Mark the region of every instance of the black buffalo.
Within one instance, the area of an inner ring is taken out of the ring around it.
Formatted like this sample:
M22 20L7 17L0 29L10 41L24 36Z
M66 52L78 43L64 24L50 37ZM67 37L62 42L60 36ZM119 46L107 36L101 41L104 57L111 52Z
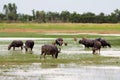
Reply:
M34 46L34 41L32 40L28 40L25 42L25 46L24 47L26 51L27 52L30 47L31 50L31 52Z
M81 39L83 40L79 40L79 43L84 45L86 49L87 48L91 47L94 55L95 54L96 54L97 49L98 50L100 55L100 51L102 44L101 42L97 40L93 40L84 38Z
M96 40L101 42L102 47L108 47L106 46L111 47L111 44L105 40L100 38L97 38Z
M14 51L15 49L15 47L21 47L21 51L23 48L23 42L20 40L14 40L14 42L13 40L9 46L8 45L8 50L12 49L11 48L12 46Z
M100 55L101 43L102 42L100 42L96 40L95 39L92 50L94 55L95 54L96 54L97 49L98 50Z
M55 45L43 45L41 48L41 54L40 59L43 54L45 59L45 55L52 55L53 58L57 58L58 57L58 53L61 51L59 50L58 49Z
M87 38L82 38L82 40L79 40L79 43L84 45L85 47L86 48L93 47L94 43L94 40L86 39Z
M62 38L58 38L55 40L55 44L60 45L58 46L62 46L63 42L63 39Z

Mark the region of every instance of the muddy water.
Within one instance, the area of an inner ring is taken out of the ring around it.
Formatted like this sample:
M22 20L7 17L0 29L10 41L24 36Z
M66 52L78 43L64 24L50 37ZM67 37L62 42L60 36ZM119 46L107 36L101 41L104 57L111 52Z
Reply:
M0 67L0 80L119 80L120 78L119 74L120 72L120 67L116 66L83 66L76 64L67 64L49 65L51 64L46 65L39 63L31 63L33 64L19 65L12 65L13 67L5 69L3 68L1 69ZM90 54L92 53L90 49L83 49L85 48L81 45L73 41L71 41L73 40L69 38L64 40L69 42L68 46L62 46L61 54ZM29 39L34 40L35 40L35 45L33 50L33 54L40 54L41 49L39 48L44 44L50 44L56 39L54 38L19 38L19 40L23 40L24 41ZM9 44L12 40L18 40L18 38L1 38L0 41L0 55L10 55L8 54L15 52L11 50L9 51L8 52L7 48ZM106 48L101 50L101 56L115 56L120 57L120 48L116 48L115 47L111 48ZM16 48L16 51L20 52L25 53L25 50L21 51L20 48ZM3 65L1 66L6 66L4 65Z

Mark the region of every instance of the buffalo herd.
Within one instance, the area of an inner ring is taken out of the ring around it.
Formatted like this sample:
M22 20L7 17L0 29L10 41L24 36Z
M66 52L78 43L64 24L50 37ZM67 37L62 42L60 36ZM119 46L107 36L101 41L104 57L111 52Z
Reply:
M78 41L78 43L84 45L86 49L87 48L91 48L92 50L92 54L100 54L100 50L102 48L107 47L111 47L111 44L107 41L105 39L99 38L95 39L91 39L85 38L83 37L82 39ZM63 44L66 46L69 44L66 42L64 42L63 38L56 38L58 39L54 40L52 44L45 44L41 46L41 53L40 58L41 58L43 54L44 58L45 58L46 55L50 55L54 58L57 58L58 56L58 52L59 54L61 50L62 49L57 47L64 45ZM31 52L34 46L34 41L32 40L26 40L25 42L25 46L23 42L24 41L18 40L13 40L8 47L8 50L12 49L11 48L12 46L14 51L15 49L15 47L21 47L21 49L22 51L24 47L25 49L26 53L29 49ZM74 41L77 41L77 39L75 36ZM99 52L97 52L98 50Z
M92 39L82 38L82 40L79 40L79 43L84 45L86 49L87 48L91 47L94 55L96 51L99 50L99 54L100 54L100 50L102 46L103 48L106 47L111 47L110 43L105 40L100 38L94 39L90 40Z

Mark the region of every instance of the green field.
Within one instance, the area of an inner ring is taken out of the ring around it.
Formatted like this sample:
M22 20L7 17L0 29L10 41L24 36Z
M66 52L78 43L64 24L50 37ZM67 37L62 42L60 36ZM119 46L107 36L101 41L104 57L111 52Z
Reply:
M63 37L68 38L68 37L70 38L75 36L78 37L84 36L91 37L97 37L94 35L91 36L90 34L89 36L89 33L94 33L107 34L120 34L120 24L90 24L74 23L43 23L39 24L35 23L0 23L0 37L43 37L41 38L45 37L43 38L47 37L51 38L52 37L56 38L57 37ZM52 34L54 33L72 33L70 34L74 33L74 35L62 35L62 34L58 36L59 35ZM75 34L77 33L88 33L88 34L81 34L83 35ZM51 35L48 35L49 33ZM46 34L47 32L48 34Z
M35 23L0 23L0 29L6 29L7 28L12 29L16 28L21 29L37 29L52 30L52 29L55 30L69 30L67 29L72 30L120 30L120 24L89 24L75 23L43 23L39 24Z

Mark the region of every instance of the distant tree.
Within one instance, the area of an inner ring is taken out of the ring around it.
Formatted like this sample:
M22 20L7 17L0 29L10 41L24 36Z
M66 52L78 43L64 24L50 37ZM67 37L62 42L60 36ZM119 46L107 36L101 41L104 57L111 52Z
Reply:
M80 14L78 14L75 12L71 14L70 17L70 22L75 23L79 23L80 21Z
M60 17L63 23L64 22L69 22L70 16L70 12L68 11L62 11L60 15Z
M94 23L96 18L95 14L90 12L86 12L88 13L83 13L80 18L80 22L87 23Z
M110 14L112 15L108 15L107 18L107 23L117 23L118 21L116 14L112 13Z
M120 10L118 9L114 10L115 11L111 14L113 15L114 13L117 19L119 23L120 21Z
M60 17L59 13L55 12L47 12L46 17L46 22L59 22L60 18Z
M8 6L6 4L3 6L3 10L5 14L7 21L8 19Z
M32 11L33 18L33 22L36 18L36 14L34 8Z
M43 11L36 11L36 21L40 23L45 22L45 12Z
M5 16L4 14L0 13L0 20L4 20Z
M100 13L97 17L96 15L96 23L105 23L106 21L106 17L104 13Z
M16 20L17 18L17 7L14 2L13 4L9 3L8 3L8 5L5 4L3 7L4 12L6 16L6 19L9 20Z

